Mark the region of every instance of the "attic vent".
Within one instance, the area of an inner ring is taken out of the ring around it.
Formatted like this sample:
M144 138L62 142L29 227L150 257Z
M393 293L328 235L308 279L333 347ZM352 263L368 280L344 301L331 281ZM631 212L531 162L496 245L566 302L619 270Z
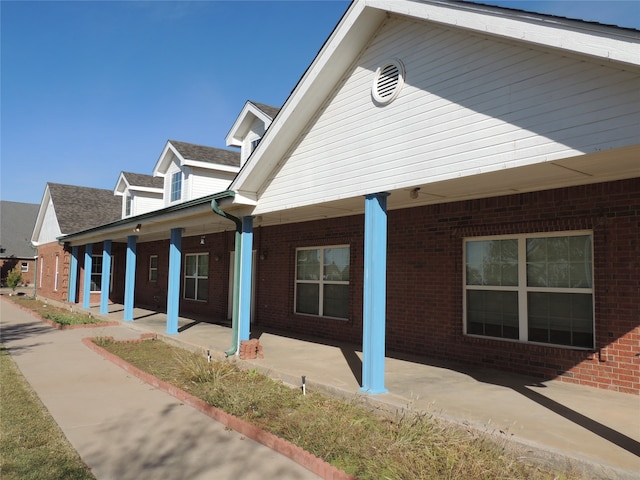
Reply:
M382 105L387 104L394 100L398 95L404 83L405 72L403 64L399 60L395 59L385 63L384 65L378 68L375 74L372 89L372 94L375 101Z

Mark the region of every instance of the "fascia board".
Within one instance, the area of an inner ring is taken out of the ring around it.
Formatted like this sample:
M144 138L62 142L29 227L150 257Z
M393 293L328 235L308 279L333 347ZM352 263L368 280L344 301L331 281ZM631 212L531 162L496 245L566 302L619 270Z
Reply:
M140 186L129 186L128 190L134 192L140 192L151 193L162 194L164 189L160 188L146 187Z
M128 188L130 188L130 186L125 177L123 173L121 172L116 183L116 185L114 189L114 195L116 195L123 196Z
M43 194L43 197L41 201L40 206L32 234L31 238L31 242L35 245L37 245L36 241L39 238L42 227L48 206L50 202L51 198L49 188L49 186L47 185Z
M464 2L423 1L411 0L400 2L392 0L362 0L370 7L382 9L395 13L446 25L556 49L636 66L640 65L640 32L586 22L547 16L533 13L512 11ZM527 24L523 30L523 23Z
M168 141L163 150L153 170L153 176L157 176L164 177L171 162L171 152L178 158L180 166L184 163L184 159L170 142Z
M239 171L239 167L235 167L218 164L206 162L185 159L181 165L200 168L208 170L212 170L225 172L236 173Z
M365 2L356 2L352 3L340 22L300 80L252 154L230 186L231 190L257 193L260 188L302 131L338 81L385 18L387 12L373 8L365 8Z
M247 101L239 115L230 130L225 139L227 147L228 146L242 147L242 140L253 122L253 118L257 118L268 124L272 121L272 118L267 115L251 102Z

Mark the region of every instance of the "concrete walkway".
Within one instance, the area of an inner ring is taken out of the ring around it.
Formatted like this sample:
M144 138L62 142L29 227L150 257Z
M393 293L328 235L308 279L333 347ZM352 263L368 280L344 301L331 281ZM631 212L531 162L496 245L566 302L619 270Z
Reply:
M81 341L83 337L109 335L122 339L139 337L139 332L124 326L90 329L56 330L7 301L0 300L1 339L21 371L36 392L64 433L98 480L253 479L318 479L315 475L294 462L266 447L224 427L198 411L182 404L174 398L141 382L88 349Z
M471 426L495 435L497 439L517 448L522 457L554 463L560 468L570 465L585 472L585 478L604 479L640 479L640 397L553 381L543 382L526 377L480 368L420 358L387 358L385 367L387 394L364 397L371 402L391 411L408 407L428 412L439 418ZM308 390L318 389L347 397L358 396L363 356L357 347L346 344L328 344L309 338L297 338L253 329L252 338L258 338L264 350L264 359L246 361L250 366L298 387L304 374ZM81 336L111 335L116 331L136 336L143 332L153 332L166 340L194 350L220 357L230 347L231 330L227 327L180 317L178 335L165 335L166 315L136 308L133 322L123 322L123 305L110 305L105 320L120 322L120 326L74 334L78 340ZM129 412L129 408L121 404L122 412ZM166 438L156 441L172 445ZM90 309L97 317L98 307ZM277 475L269 478L287 478Z

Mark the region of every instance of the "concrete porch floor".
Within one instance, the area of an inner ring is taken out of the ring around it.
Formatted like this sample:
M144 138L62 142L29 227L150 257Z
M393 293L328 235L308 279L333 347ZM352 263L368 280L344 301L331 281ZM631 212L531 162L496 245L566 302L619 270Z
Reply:
M300 386L304 374L308 391L318 390L347 397L362 396L370 403L390 411L409 408L427 412L437 418L477 428L505 441L515 442L523 456L533 459L543 459L563 468L569 463L589 473L587 478L640 478L640 397L554 381L545 381L485 368L423 358L388 356L385 363L385 383L388 393L367 396L359 392L363 354L359 346L261 331L254 327L250 338L258 338L264 350L264 358L244 361L250 366L292 385ZM179 334L166 335L166 314L135 308L133 322L123 322L123 305L111 304L108 315L99 315L97 306L90 309L94 316L121 323L139 332L153 332L164 339L195 351L210 352L212 356L222 358L231 345L231 329L227 326L184 318L179 318Z

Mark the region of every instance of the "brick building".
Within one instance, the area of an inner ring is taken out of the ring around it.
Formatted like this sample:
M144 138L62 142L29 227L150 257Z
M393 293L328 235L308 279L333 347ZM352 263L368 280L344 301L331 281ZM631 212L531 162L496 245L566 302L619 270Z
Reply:
M133 305L166 311L168 334L177 334L177 316L200 315L234 324L231 354L249 337L252 326L360 344L363 352L363 390L373 394L384 391L384 356L407 354L450 359L633 394L640 394L640 146L637 127L640 123L640 31L461 2L383 1L353 3L280 110L248 101L226 138L228 146L241 148L236 152L168 141L152 173L163 180L163 205L60 237L69 256L69 301L107 305L108 301L124 303L125 320L132 320ZM90 268L95 281L81 275ZM116 193L126 199L126 185Z

